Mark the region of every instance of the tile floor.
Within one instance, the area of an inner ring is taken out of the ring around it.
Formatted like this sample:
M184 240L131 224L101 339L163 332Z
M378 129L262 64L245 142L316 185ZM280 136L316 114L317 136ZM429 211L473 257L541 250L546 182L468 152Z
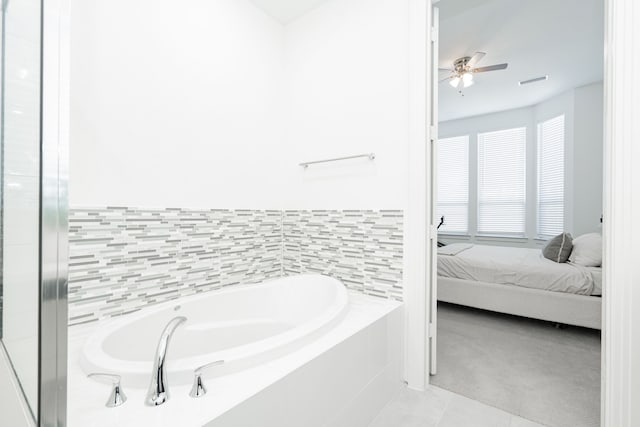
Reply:
M525 419L465 397L431 385L426 391L420 392L404 389L397 398L386 405L369 427L542 427L542 425Z

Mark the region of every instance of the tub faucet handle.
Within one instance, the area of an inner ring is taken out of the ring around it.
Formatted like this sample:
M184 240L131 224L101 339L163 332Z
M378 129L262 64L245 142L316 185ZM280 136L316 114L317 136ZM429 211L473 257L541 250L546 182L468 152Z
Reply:
M110 379L112 383L112 388L111 393L105 405L107 407L111 408L119 406L126 402L127 398L121 388L121 376L116 374L100 373L92 373L87 376L88 378L99 377Z
M223 360L219 360L204 365L199 367L194 370L194 382L191 390L189 396L193 398L198 398L204 396L207 392L207 391L202 381L202 372L207 369L216 366L223 364L224 362Z

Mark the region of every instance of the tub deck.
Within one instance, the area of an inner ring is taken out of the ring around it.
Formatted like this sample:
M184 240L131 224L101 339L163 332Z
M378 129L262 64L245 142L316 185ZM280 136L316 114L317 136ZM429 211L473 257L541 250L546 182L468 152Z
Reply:
M259 366L206 381L207 395L196 400L187 396L192 385L170 385L170 400L160 407L148 407L143 404L147 388L134 388L123 382L122 387L129 400L119 408L106 408L104 404L110 392L110 386L87 379L79 364L80 355L85 341L99 325L85 325L69 328L68 403L68 423L69 427L128 426L221 426L232 425L244 416L263 417L278 417L281 412L277 407L278 396L269 397L267 392L284 379L292 379L309 366L309 374L320 373L315 385L307 376L303 384L289 385L294 393L309 392L311 397L324 401L331 397L332 391L321 388L336 373L336 379L344 382L343 389L360 387L357 382L366 375L377 377L379 368L384 371L383 379L392 381L380 388L392 398L401 386L402 322L402 303L369 296L349 290L349 306L345 316L336 326L300 349ZM378 325L377 330L384 335L374 346L362 345L371 341L371 325ZM269 406L251 398L257 396L267 403L274 399L273 411L263 407L266 412L262 414L253 406ZM343 368L353 369L358 364L369 371L345 375ZM302 422L295 414L287 413L283 422L297 423ZM312 364L326 362L322 356L332 352L330 367ZM251 412L242 409L245 404L251 405ZM352 356L358 359L355 364L347 359ZM345 363L336 366L336 359ZM314 413L319 422L323 418Z

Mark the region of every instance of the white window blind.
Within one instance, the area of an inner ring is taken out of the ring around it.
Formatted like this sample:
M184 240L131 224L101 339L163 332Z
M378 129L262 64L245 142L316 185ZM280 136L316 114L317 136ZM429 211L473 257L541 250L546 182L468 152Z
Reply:
M525 235L526 199L526 127L477 134L478 136L478 234L491 235Z
M438 139L438 154L437 211L438 218L445 216L445 221L438 231L442 233L456 233L463 234L468 232L468 219L469 179L469 135Z
M537 195L537 234L541 237L547 237L554 236L562 232L564 228L564 138L565 117L562 115L538 124L537 131L538 154Z

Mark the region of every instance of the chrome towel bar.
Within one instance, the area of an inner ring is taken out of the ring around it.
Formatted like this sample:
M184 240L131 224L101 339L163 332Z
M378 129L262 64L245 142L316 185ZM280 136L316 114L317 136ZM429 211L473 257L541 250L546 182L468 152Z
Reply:
M365 153L367 154L362 154L350 156L341 157L329 159L314 161L300 163L299 166L300 166L306 169L309 165L316 164L332 162L352 159L361 158L367 158L370 160L375 160L375 153Z

